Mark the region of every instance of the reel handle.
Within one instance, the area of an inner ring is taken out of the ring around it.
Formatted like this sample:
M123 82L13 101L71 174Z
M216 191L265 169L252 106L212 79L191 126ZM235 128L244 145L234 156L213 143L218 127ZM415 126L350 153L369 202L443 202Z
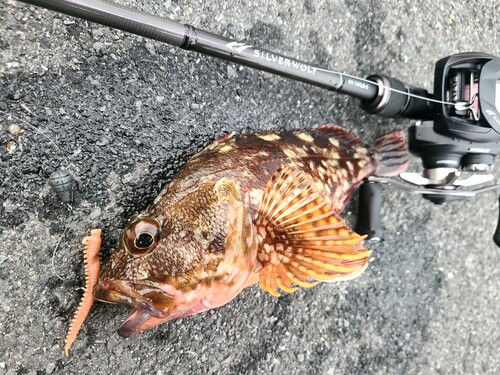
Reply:
M498 247L500 247L500 195L499 197L499 218L496 229L493 236L493 240Z
M368 235L367 239L375 241L378 241L382 239L383 231L381 220L382 189L380 183L372 181L364 181L359 189L358 217L355 229L355 231L360 234L364 234ZM499 237L500 235L500 229L499 231Z

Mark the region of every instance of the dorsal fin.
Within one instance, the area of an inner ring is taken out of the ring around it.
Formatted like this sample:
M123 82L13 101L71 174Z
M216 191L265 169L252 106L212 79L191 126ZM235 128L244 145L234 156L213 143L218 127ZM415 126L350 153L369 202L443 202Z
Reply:
M326 133L331 133L330 137L333 137L342 143L346 143L351 146L354 147L362 146L363 144L362 140L357 136L349 132L345 129L339 126L331 124L326 124L319 127L318 129Z
M259 286L274 296L279 296L278 288L284 292L290 293L296 290L295 286L308 287L316 285L317 281L335 281L353 278L358 275L366 268L370 252L360 243L365 237L357 234L350 229L342 219L338 217L323 198L325 193L309 175L294 166L283 167L276 171L266 186L258 216L255 222L259 240L258 258L263 267L259 276Z

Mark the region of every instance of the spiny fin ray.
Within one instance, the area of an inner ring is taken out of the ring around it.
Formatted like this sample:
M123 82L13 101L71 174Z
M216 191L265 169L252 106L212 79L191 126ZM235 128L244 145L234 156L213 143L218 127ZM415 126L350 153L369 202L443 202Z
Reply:
M326 204L325 194L320 185L307 174L293 166L285 166L276 171L266 186L260 209L255 224L260 234L258 258L263 267L259 276L259 286L274 296L279 296L280 292L289 293L293 292L299 287L312 287L319 281L328 282L347 279L357 276L366 268L371 252L365 249L361 242L365 237L353 232L341 218Z

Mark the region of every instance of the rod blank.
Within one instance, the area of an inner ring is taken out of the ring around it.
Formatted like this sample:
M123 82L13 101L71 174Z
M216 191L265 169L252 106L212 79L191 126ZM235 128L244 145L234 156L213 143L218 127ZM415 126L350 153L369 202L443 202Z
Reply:
M83 19L183 48L268 72L345 94L367 101L371 101L377 97L379 89L378 85L372 82L317 67L310 64L224 37L167 19L155 16L127 7L115 4L107 0L20 0L24 2Z

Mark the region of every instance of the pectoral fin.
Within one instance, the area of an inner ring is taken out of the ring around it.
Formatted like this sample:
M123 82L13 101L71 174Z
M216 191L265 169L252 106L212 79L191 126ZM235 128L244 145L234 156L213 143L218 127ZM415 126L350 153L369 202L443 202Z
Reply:
M259 242L258 257L263 267L259 276L259 286L274 296L280 296L278 289L286 293L294 292L299 287L312 287L319 281L327 282L351 279L363 272L367 265L371 251L366 250L360 242L367 236L361 236L351 230L342 219L337 216L324 198L324 193L320 183L315 181L307 174L295 167L283 167L276 172L267 184L256 222Z

